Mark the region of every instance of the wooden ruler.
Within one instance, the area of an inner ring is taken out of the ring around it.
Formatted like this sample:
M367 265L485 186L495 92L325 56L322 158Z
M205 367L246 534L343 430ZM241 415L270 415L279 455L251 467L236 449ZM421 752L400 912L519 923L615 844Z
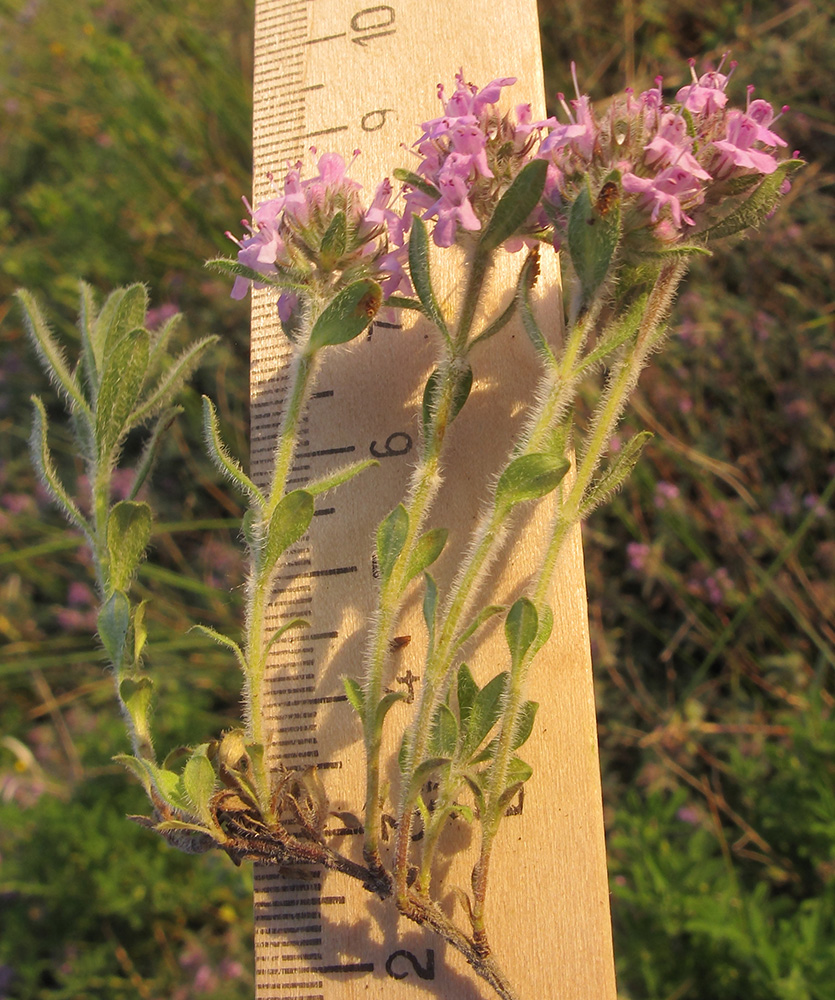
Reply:
M433 359L427 331L405 319L403 327L375 323L370 336L343 349L330 349L303 426L294 475L297 486L339 465L373 455L381 464L322 500L308 535L291 553L267 623L270 631L292 616L307 617L312 627L276 645L268 676L265 733L288 766L317 765L335 812L325 833L339 851L359 857L365 777L360 727L344 697L341 675L359 676L365 629L376 591L370 554L376 523L400 500L418 444L420 395ZM421 121L438 116L437 82L452 90L457 69L480 86L499 76L517 76L510 101L531 101L535 118L545 117L536 0L390 0L256 0L254 107L254 199L270 197L269 171L281 176L288 160L313 162L309 149L361 155L350 171L368 193L396 166L414 166L400 144L414 142ZM567 549L553 598L556 619L553 636L532 674L530 696L541 703L535 735L523 750L535 773L497 836L488 900L488 924L495 953L524 999L613 1000L615 993L596 731L580 531ZM429 932L397 917L391 901L381 902L344 877L313 872L310 881L291 880L267 867L254 871L257 1000L340 1000L425 997L472 1000L492 995L458 954ZM471 398L450 431L446 465L449 474L437 504L437 523L451 528L450 543L433 572L443 587L460 559L486 480L502 463L536 377L534 353L520 329L508 328L474 362L476 383ZM275 295L266 290L252 295L252 474L260 482L267 476L286 386L286 345L276 320ZM511 546L493 574L498 599L507 600L534 569L547 511L520 520ZM400 631L415 639L393 655L388 685L408 691L420 682L423 629L417 585ZM441 865L436 891L453 907L452 886L469 886L469 866L459 858ZM500 627L470 664L485 680L505 661ZM558 274L541 284L554 321L559 314ZM467 844L472 833L465 826L449 831L448 855ZM387 724L390 737L407 722L410 706L394 708ZM500 266L497 281L512 282L522 259ZM454 298L455 268L439 277Z

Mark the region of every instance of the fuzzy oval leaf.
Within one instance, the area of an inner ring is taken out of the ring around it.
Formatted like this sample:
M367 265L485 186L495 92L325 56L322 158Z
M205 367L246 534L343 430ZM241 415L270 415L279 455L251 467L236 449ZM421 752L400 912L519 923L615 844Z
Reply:
M145 623L145 609L148 601L143 599L134 611L133 629L134 641L134 652L133 650L134 663L139 663L147 640L147 627Z
M557 487L571 467L569 461L562 456L544 453L537 453L520 456L512 460L502 473L496 488L495 501L498 508L508 510L520 502L542 498Z
M428 637L428 649L430 654L434 647L435 627L436 613L438 594L437 586L431 574L424 574L425 588L424 597L422 606L423 616L427 627Z
M544 160L534 160L522 169L499 201L493 214L486 227L479 243L479 252L489 253L520 230L538 203L544 190L548 163Z
M463 662L459 667L457 675L457 688L458 710L461 726L465 731L468 727L470 714L479 689L467 664Z
M633 436L619 452L600 478L590 486L581 504L581 516L585 516L613 495L623 484L635 467L645 446L653 436L651 431L643 431Z
M498 808L500 812L507 807L520 788L532 775L533 771L532 767L518 757L513 757L508 768L506 787L498 799Z
M510 653L512 668L517 670L526 654L536 638L538 629L538 615L535 607L529 599L521 597L513 605L508 613L505 624L505 635Z
M133 678L125 678L119 685L119 697L130 715L136 735L140 740L150 744L151 739L148 714L153 695L154 683L147 675Z
M311 522L314 512L314 501L312 496L304 490L295 490L283 497L276 507L271 518L264 550L262 568L270 572L282 554L305 534Z
M118 676L123 665L126 642L130 623L130 603L123 591L114 591L99 612L97 619L97 627L98 633L110 660Z
M436 187L419 175L404 168L395 168L393 172L395 179L410 186L436 200L441 198L441 193Z
M568 226L568 246L570 258L580 284L582 305L588 304L607 277L620 236L620 201L619 194L612 205L602 215L597 202L593 203L590 190L587 185L582 187L571 208ZM619 182L609 179L606 184L616 184L619 193Z
M382 300L382 292L380 286L371 279L362 279L341 290L321 313L314 324L307 346L308 353L312 353L324 347L349 342L361 334L370 324L379 310Z
M782 162L773 173L765 177L749 197L734 211L719 222L698 235L710 239L716 239L731 236L750 228L759 226L775 208L781 196L781 188L788 175L805 165L805 161L798 159L791 159Z
M381 729L386 716L391 708L398 702L406 699L406 693L402 691L395 691L384 694L377 707L376 714L376 723L378 734Z
M341 257L345 254L347 242L347 220L345 211L339 211L335 214L323 236L320 246L321 267L326 270L332 270Z
M127 337L130 333L143 327L149 304L147 288L142 284L137 283L130 286L117 289L108 295L94 323L94 340L101 350L100 362L105 366L109 365L109 354L123 338Z
M353 678L347 676L342 678L345 691L349 702L358 714L361 720L364 720L364 693L362 688L358 681Z
M540 329L533 312L530 296L539 273L539 254L532 252L525 261L518 280L514 302L518 304L524 328L535 349L542 359L551 363L555 361L553 353L544 335Z
M152 520L152 513L148 503L124 500L117 503L111 510L107 524L107 544L110 560L110 586L116 590L126 590L144 554L150 539Z
M427 779L437 771L451 763L449 758L440 756L427 759L420 764L413 772L410 784L410 789L412 794L416 794Z
M183 788L196 813L202 821L211 826L215 824L209 804L216 784L216 776L214 768L204 753L195 752L188 761L185 766L182 777Z
M385 583L390 577L396 561L402 550L408 533L409 523L409 516L403 504L398 504L384 519L378 527L376 541L376 551L381 582Z
M434 291L431 280L429 253L429 242L426 225L418 215L413 214L408 247L409 270L412 284L423 307L424 313L435 325L438 329L448 337L448 330Z
M444 528L435 528L426 532L419 538L410 555L406 571L406 583L412 579L437 560L442 552L448 537L448 531Z
M457 746L459 732L458 721L452 711L446 704L442 703L439 707L433 722L429 745L431 753L439 757L453 757Z
M459 366L455 374L455 382L448 421L449 425L457 417L467 400L471 392L473 381L473 373L471 367L467 361L459 362ZM430 421L442 388L442 378L439 370L435 369L430 375L425 386L422 403L422 417L425 436L428 436Z
M136 405L147 375L150 346L148 333L143 330L134 330L120 340L106 356L95 411L95 434L99 456L106 460L130 428L129 419Z
M507 672L503 672L493 678L479 691L474 700L464 732L462 748L465 757L470 755L476 751L498 720L501 710L501 704L509 676Z
M516 727L513 734L513 739L511 743L511 750L514 751L523 745L530 738L539 704L533 701L526 701L522 707Z

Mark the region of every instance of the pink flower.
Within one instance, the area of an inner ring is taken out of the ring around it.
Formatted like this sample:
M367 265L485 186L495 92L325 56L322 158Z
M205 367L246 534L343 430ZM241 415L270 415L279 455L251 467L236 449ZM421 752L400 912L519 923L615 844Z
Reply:
M657 221L662 210L668 208L675 226L680 229L683 223L694 225L694 220L684 211L683 204L692 205L700 203L704 197L699 180L689 170L679 165L675 165L664 169L654 177L641 177L633 173L626 173L622 179L623 190L629 193L639 194L641 202L651 210L650 219L653 223Z
M736 62L731 64L731 74L725 75L718 70L708 72L697 78L695 72L695 60L690 59L690 69L693 82L679 90L676 95L676 100L692 113L710 115L724 108L727 103L728 99L725 89L736 66Z
M765 175L773 173L777 168L778 162L772 154L751 147L760 140L760 134L773 135L768 129L762 127L753 117L739 110L733 109L727 114L727 138L714 141L714 147L721 152L713 167L716 178L724 178L735 172L737 168L744 170L752 170Z

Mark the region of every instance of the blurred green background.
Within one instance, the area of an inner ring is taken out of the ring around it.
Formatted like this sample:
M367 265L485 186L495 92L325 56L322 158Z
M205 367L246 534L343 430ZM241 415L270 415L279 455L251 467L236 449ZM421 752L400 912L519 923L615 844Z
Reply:
M643 378L631 425L656 431L644 462L623 493L587 525L586 544L620 996L640 1000L830 1000L835 996L835 538L831 497L835 480L833 289L835 29L831 2L542 1L540 6L549 98L572 89L569 65L575 59L583 89L600 98L629 83L642 90L660 72L671 89L687 79L687 57L718 59L727 48L741 65L731 87L738 103L749 81L766 100L792 106L779 128L809 162L773 220L750 240L695 266L675 311L672 343ZM103 291L134 280L147 281L160 319L176 308L187 314L181 338L220 333L223 343L196 379L155 479L153 498L161 519L137 589L151 598L151 660L164 708L157 720L161 746L196 740L237 718L238 677L223 654L188 629L195 621L230 629L239 608L238 506L226 498L200 447L199 393L212 394L236 454L248 451L248 303L229 300L228 285L202 270L202 260L223 251L250 185L251 2L224 0L0 0L0 636L0 996L25 1000L244 998L252 995L251 877L221 857L186 858L123 818L144 808L142 794L110 760L125 739L91 630L92 575L81 550L35 483L27 453L30 393L55 400L34 359L9 296L21 284L42 293L61 335L73 341L79 276ZM75 468L68 441L56 432L53 447L68 477Z

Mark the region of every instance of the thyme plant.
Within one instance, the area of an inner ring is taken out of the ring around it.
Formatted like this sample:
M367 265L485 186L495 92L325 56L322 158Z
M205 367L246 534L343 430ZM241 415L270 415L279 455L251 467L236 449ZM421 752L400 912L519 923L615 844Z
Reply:
M323 153L311 179L292 165L273 198L256 206L235 258L209 262L235 278L232 295L243 298L251 285L276 288L281 326L292 349L290 383L267 490L258 487L224 446L214 405L204 398L204 428L209 454L249 502L242 528L250 558L242 638L197 626L228 650L244 674L244 725L191 748L183 766L156 755L149 723L154 681L145 667L144 604L131 603L130 582L150 540L151 509L136 498L165 427L175 415L174 395L212 340L203 340L174 361L165 352L173 320L156 336L142 328L148 300L141 285L115 292L98 311L89 288L82 287L81 359L70 369L31 296L20 293L34 343L65 401L93 491L89 515L60 481L49 454L45 408L34 399L33 458L50 493L92 548L101 601L98 625L131 737L132 753L118 758L142 782L152 805L151 816L134 818L189 853L221 848L233 858L285 866L314 863L342 872L446 939L503 998L517 995L491 951L486 907L492 846L509 802L533 772L518 753L532 732L538 705L526 697L527 677L552 630L553 613L546 600L561 548L572 527L622 486L650 435L642 432L610 454L610 443L641 371L663 342L671 305L692 256L710 253L714 242L758 225L774 210L800 160L780 156L785 143L773 129L774 109L748 87L746 108L730 108L727 90L734 68L697 75L691 63L692 80L666 104L660 80L640 95L628 90L599 113L579 91L570 103L560 94L563 116L535 122L526 103L504 112L498 101L515 80L501 77L479 90L459 74L450 96L439 86L442 115L425 123L414 147L420 164L382 181L368 205L337 154ZM307 625L297 618L268 635L265 614L283 555L309 528L317 496L364 472L373 461L359 462L296 489L288 481L306 402L329 353L364 333L381 308L419 311L434 329L435 363L424 387L420 451L404 498L381 522L371 543L379 572L377 600L360 673L344 679L346 695L361 721L366 759L363 860L345 857L324 842L328 794L315 770L267 766L261 702L268 653L286 630ZM523 427L498 477L484 484L482 511L451 587L443 594L429 570L447 542L446 530L426 527L443 476L456 475L445 459L446 432L467 402L473 382L473 358L492 349L514 313L519 315L541 369ZM391 650L410 584L423 577L424 669L413 715L399 742L396 839L391 859L381 852L383 733L389 710L403 695L386 691ZM487 573L504 546L515 510L552 496L554 512L548 539L526 591L508 608L491 602ZM479 831L468 892L460 891L466 921L456 925L437 904L432 879L441 833L452 815L465 818ZM480 687L461 653L495 615L503 618L507 649L503 669ZM128 431L154 420L129 499L112 504L109 483ZM532 298L542 254L561 253L565 278L564 315L541 315ZM481 301L496 257L510 252L519 260L514 296L500 316L487 315ZM433 281L433 256L454 245L464 250L460 305L453 311L443 304ZM587 375L602 368L606 375L591 417L581 428L574 421L574 403Z

